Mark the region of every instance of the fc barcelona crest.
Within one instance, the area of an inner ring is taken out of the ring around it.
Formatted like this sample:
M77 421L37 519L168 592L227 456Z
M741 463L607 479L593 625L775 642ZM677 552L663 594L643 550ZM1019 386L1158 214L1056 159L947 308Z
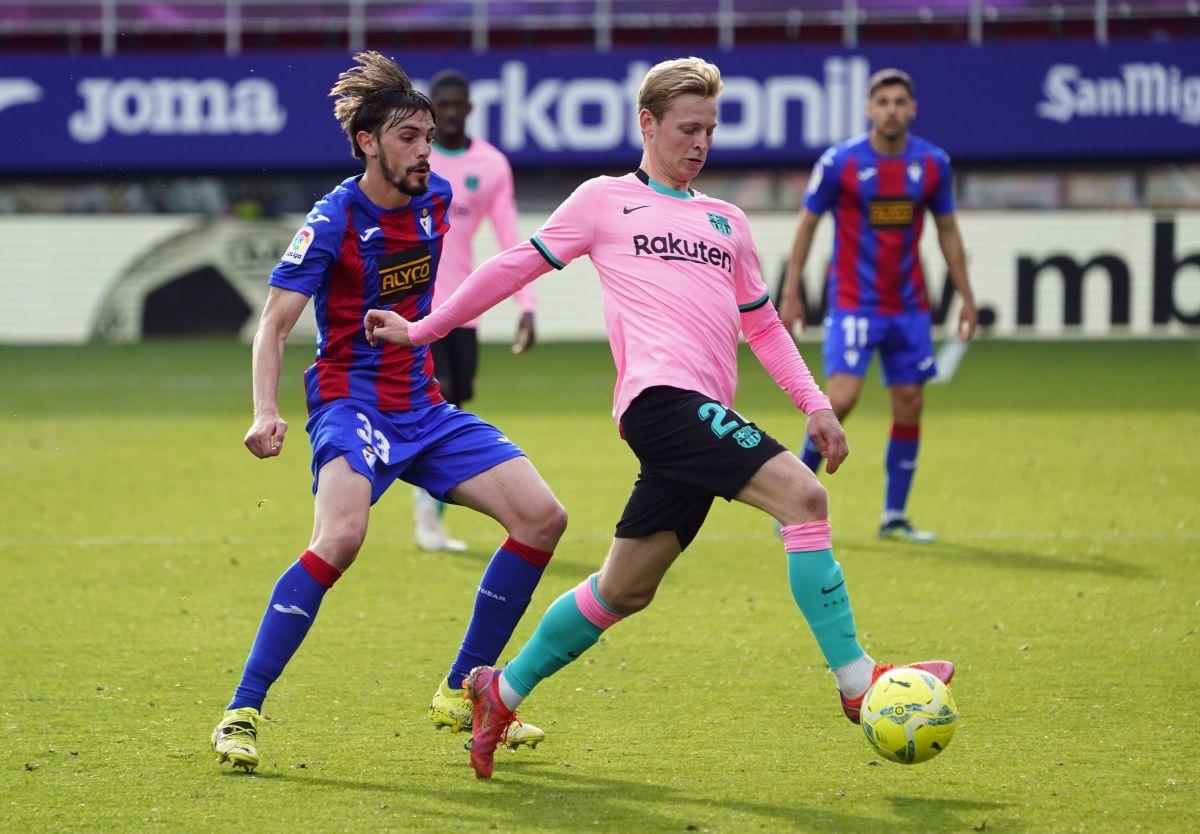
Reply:
M725 235L732 235L732 230L728 218L722 215L709 212L708 217L709 221L713 228Z
M736 441L744 448L753 448L757 446L761 440L761 434L758 430L751 426L747 425L735 432L733 436Z

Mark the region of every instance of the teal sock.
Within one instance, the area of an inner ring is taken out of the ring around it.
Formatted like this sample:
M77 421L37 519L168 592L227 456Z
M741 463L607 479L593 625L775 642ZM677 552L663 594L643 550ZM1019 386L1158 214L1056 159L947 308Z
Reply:
M596 643L605 629L622 617L600 600L595 574L581 586L592 607L592 618L604 622L604 628L596 624L581 611L576 598L581 589L572 589L553 602L546 612L530 639L517 655L503 670L504 679L512 688L523 696L528 696L536 685L578 658L581 654Z
M831 669L836 669L866 654L858 642L853 612L840 565L835 561L832 549L787 553L790 587L794 598L806 619Z

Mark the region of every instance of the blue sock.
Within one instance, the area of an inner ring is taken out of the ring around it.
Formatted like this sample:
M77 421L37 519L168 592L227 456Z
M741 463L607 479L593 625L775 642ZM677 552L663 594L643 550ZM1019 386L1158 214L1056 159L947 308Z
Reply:
M495 664L525 611L552 553L536 549L507 538L491 559L480 582L472 617L457 656L449 672L448 681L451 688L461 688L463 680L475 666L491 666Z
M903 517L916 467L919 445L919 426L902 426L893 423L887 448L885 464L886 476L885 517Z
M310 551L306 551L301 558L284 572L276 583L245 666L241 680L227 709L252 707L261 711L268 689L279 676L305 637L317 614L322 598L327 590L341 574Z
M817 472L823 458L815 443L811 437L807 437L800 455L801 460L813 473Z

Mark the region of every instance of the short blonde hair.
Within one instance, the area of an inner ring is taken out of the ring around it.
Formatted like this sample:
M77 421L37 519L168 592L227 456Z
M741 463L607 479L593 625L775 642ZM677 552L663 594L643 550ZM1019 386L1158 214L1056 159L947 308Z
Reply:
M719 67L698 57L687 57L660 62L649 70L640 87L637 100L638 110L648 109L659 122L674 99L682 95L693 94L706 98L719 96L723 88Z

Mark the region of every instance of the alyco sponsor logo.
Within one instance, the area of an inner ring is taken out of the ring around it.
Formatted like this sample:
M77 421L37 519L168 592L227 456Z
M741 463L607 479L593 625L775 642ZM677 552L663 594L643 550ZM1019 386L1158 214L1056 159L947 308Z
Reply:
M732 274L733 257L730 252L702 241L691 241L668 232L668 235L651 237L640 234L633 236L634 255L654 255L663 260L677 260L717 266Z

